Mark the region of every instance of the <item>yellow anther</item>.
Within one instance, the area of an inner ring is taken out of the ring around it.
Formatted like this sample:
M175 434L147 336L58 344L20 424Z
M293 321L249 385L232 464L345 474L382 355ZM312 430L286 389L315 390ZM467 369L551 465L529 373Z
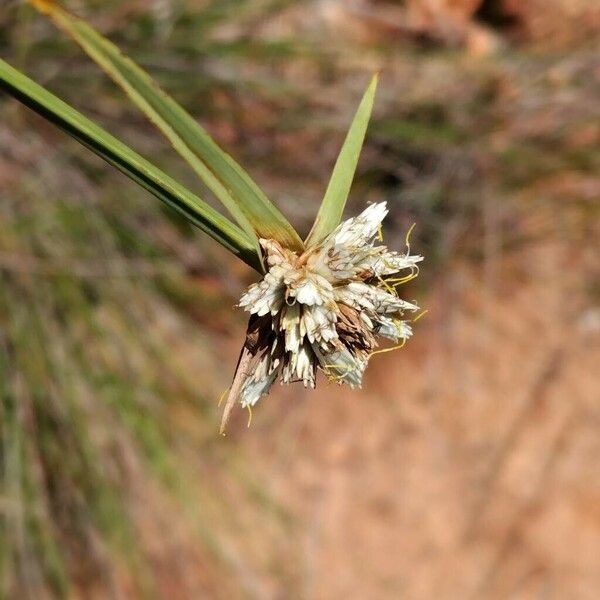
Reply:
M248 422L247 423L247 427L249 428L251 424L253 415L251 405L248 404L247 407L249 414Z
M382 223L380 222L378 226L378 232L377 237L379 241L383 242L383 236Z
M429 309L426 309L423 311L413 319L412 320L413 323L417 321L422 317L429 312Z

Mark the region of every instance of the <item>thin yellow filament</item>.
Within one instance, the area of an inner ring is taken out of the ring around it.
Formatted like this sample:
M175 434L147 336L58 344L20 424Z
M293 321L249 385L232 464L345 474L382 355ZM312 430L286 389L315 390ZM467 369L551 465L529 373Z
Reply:
M416 278L419 274L419 269L418 265L410 265L410 274L399 278L389 278L384 281L379 275L378 278L388 291L394 295L399 296L395 287L408 282ZM405 240L406 248L406 256L410 257L410 237L417 223L413 223L407 232ZM384 260L384 265L389 269L393 268L393 265Z
M406 338L404 338L402 342L398 345L393 347L381 349L372 352L369 356L370 357L375 356L373 355L385 353L397 350L402 348L406 343Z
M248 428L250 428L252 420L253 415L252 408L250 404L248 404L247 407L249 414L247 425Z
M395 296L398 296L397 291L394 287L390 286L388 282L390 280L384 280L381 276L377 275L377 278L379 281L385 288L388 292L389 293Z
M407 256L410 255L410 237L417 223L413 223L409 229L406 235L405 242L407 249Z
M399 278L397 278L387 279L388 284L390 283L395 287L401 285L410 281L418 277L418 270L415 274L414 270L412 273L403 277Z

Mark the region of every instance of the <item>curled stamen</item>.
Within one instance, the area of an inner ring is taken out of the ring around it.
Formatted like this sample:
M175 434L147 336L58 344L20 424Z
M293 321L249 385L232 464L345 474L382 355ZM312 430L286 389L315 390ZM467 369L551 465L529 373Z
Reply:
M412 273L408 275L401 278L397 278L387 279L388 283L390 283L395 287L402 285L409 282L418 277L418 272L416 273ZM397 291L396 289L396 293L397 295Z
M405 337L400 344L396 346L388 348L381 349L373 351L369 354L369 358L377 354L380 354L394 351L403 348L406 343L407 339Z

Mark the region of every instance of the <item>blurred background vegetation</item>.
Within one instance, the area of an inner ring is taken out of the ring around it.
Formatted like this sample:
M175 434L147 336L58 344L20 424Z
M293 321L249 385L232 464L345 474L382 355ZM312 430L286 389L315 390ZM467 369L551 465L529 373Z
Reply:
M253 273L91 154L4 95L0 101L0 598L224 598L597 599L600 591L600 438L598 217L600 149L600 10L595 0L82 0L69 3L153 74L247 168L303 233L308 231L353 110L372 71L382 73L374 117L347 210L351 215L370 201L387 199L391 209L384 234L390 246L401 248L407 228L416 221L412 247L427 258L421 277L404 291L430 309L407 348L374 361L361 393L324 385L312 395L297 387L276 389L259 407L249 430L241 414L227 438L217 437L217 400L230 381L244 329L244 315L232 308ZM77 47L21 1L3 0L0 9L0 55L194 188L198 183L157 133Z

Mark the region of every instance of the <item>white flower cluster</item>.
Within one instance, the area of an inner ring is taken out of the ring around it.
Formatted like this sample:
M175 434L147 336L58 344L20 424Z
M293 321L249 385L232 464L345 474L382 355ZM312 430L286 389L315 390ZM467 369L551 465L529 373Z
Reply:
M250 349L255 363L246 371L239 398L244 407L254 405L262 395L266 394L278 376L284 384L301 380L304 385L314 387L317 367L321 369L330 380L358 387L369 359L377 345L376 336L382 336L397 343L406 340L412 333L409 323L402 318L404 311L418 311L418 306L399 298L395 286L416 275L421 256L398 253L376 244L382 221L388 212L385 202L371 205L359 215L340 224L322 243L308 249L300 256L271 240L260 240L269 270L261 281L250 286L241 298L239 305L252 314L249 330ZM406 277L392 277L404 270L410 270Z

